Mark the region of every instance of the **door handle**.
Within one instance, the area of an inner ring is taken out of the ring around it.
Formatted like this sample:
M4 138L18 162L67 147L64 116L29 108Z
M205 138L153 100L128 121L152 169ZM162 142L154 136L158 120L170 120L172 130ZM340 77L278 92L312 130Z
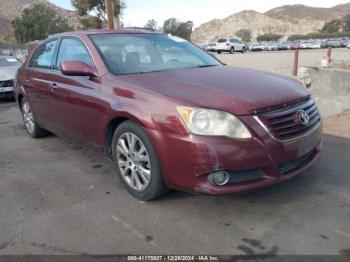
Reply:
M59 87L57 85L54 81L54 83L51 83L50 87L51 85L51 88L55 89Z

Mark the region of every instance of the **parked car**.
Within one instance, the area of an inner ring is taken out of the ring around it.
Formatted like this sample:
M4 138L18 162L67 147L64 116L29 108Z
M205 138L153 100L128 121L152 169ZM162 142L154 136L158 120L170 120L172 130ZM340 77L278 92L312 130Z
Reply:
M340 41L341 47L345 47L349 44L347 43L350 43L350 42L349 38L345 37L346 38L341 38Z
M301 43L299 42L294 42L296 43L292 43L290 47L291 50L294 50L301 49Z
M0 56L0 98L5 98L3 97L12 98L14 97L14 80L18 69L21 65L21 61L14 57L10 56Z
M350 49L350 42L349 42L346 47Z
M311 41L311 49L320 49L322 45L322 42L320 41Z
M265 47L264 45L260 43L258 43L251 45L251 46L250 50L253 51L263 51Z
M210 43L212 44L208 44L205 48L206 51L211 52L215 52L216 50L216 44L214 43Z
M234 38L221 38L223 39L219 39L216 44L216 49L217 53L226 52L228 52L232 54L235 52L241 52L243 53L247 51L247 46L239 40Z
M115 162L116 173L120 176L129 192L139 199L148 200L161 196L170 188L207 194L225 194L256 189L290 179L314 163L321 150L322 130L321 118L316 105L306 88L293 78L247 69L227 66L186 40L165 34L133 30L96 30L58 34L41 43L19 70L16 85L16 96L28 134L34 138L45 136L48 131L72 139L109 157Z
M341 41L340 40L330 39L331 40L327 40L322 43L322 48L330 48L328 47L334 48L338 48L342 47Z
M289 50L290 49L290 45L286 42L282 42L284 43L280 43L277 45L277 49L281 51L285 50Z
M270 42L266 44L267 51L277 51L278 49L278 43L272 42Z
M312 49L312 45L311 41L302 41L300 44L300 48L303 49Z

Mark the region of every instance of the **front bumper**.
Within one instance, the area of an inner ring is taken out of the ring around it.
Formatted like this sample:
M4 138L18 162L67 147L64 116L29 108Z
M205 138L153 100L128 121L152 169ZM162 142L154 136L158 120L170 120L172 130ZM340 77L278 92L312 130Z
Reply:
M223 46L225 47L221 46L220 47L216 47L215 51L216 50L217 51L223 51L221 52L230 51L231 50L231 46Z
M0 98L9 97L14 97L14 91L13 89L9 91L1 91L0 89Z
M274 184L292 178L306 169L315 162L321 150L322 144L322 124L306 135L287 142L281 142L273 139L252 117L244 116L240 118L250 128L254 138L247 140L236 140L224 137L216 137L198 136L190 134L186 136L157 130L147 130L156 147L157 153L160 160L166 184L171 188L192 192L211 194L223 194L248 191ZM222 186L214 185L208 181L208 174L223 170L230 172L233 176L236 174L242 176L246 174L263 174L253 180L232 183Z
M2 97L13 96L14 92L14 81L12 80L6 80L4 81L0 81L0 97Z

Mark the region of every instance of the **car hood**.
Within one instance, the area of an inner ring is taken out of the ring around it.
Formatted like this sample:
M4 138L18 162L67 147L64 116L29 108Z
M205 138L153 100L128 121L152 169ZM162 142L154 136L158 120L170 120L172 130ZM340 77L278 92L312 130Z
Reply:
M226 111L238 115L243 115L250 114L257 110L264 109L280 105L297 100L309 95L308 91L298 82L291 78L258 71L250 69L237 68L226 66L214 66L216 67L181 69L160 72L126 75L124 80L130 81L140 88L146 88L154 92L170 99L175 103L181 105L193 106L218 109Z
M10 80L15 79L16 74L19 67L15 67L11 66L12 67L0 67L0 81L6 80Z

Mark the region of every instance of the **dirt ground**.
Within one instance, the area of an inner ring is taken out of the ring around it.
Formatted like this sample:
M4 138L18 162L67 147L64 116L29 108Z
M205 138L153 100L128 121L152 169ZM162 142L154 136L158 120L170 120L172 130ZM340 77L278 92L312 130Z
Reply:
M294 56L294 51L279 51L275 52L248 52L243 54L239 53L231 54L224 53L219 55L220 54L215 54L221 61L229 65L233 66L253 68L259 70L288 75L292 75ZM321 63L321 59L326 55L327 49L321 49L319 50L301 50L299 56L299 66L315 66L319 67ZM336 60L350 60L350 49L333 49L332 58Z

